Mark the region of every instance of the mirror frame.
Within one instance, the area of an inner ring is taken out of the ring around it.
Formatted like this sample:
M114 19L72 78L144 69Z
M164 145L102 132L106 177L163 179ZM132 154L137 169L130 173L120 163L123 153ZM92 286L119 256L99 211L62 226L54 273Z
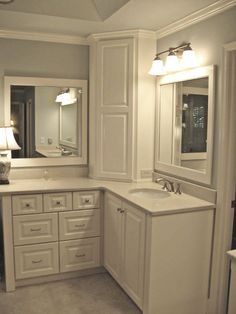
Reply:
M73 157L69 156L65 157L35 158L14 158L11 160L12 168L29 167L54 166L77 165L87 165L87 141L88 137L87 130L88 124L87 120L88 115L87 92L87 80L70 79L48 78L30 77L8 76L4 76L4 121L5 125L10 125L11 110L10 99L11 87L12 85L35 86L62 87L68 86L82 89L81 98L81 127L78 131L78 135L81 139L82 143L80 148L81 150L79 156Z
M155 160L154 171L159 171L164 173L170 175L189 180L195 182L202 183L207 185L211 185L212 181L212 168L213 146L214 122L215 93L215 65L209 65L211 66L200 67L185 71L178 72L171 74L166 75L161 77L157 79L157 105L156 116L155 149ZM161 85L169 84L184 81L197 79L207 77L209 78L208 87L209 91L208 96L208 118L207 141L207 146L206 171L202 172L197 170L180 166L165 163L158 160L158 156L160 137L159 122L160 112L160 89Z

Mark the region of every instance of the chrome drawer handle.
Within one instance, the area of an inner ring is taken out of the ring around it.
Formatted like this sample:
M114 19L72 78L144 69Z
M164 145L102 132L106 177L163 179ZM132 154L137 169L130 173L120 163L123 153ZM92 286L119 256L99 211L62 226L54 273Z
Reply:
M61 202L59 201L56 202L57 205L61 205Z
M85 203L89 203L91 201L89 199L85 199Z
M87 255L85 254L76 254L75 256L79 258L80 257L85 257Z
M120 213L124 213L125 211L126 210L122 209L121 208Z
M81 228L79 227L85 227L85 224L77 225L79 224L75 225L75 227Z
M41 231L41 228L34 229L32 228L29 230L33 232Z
M121 212L122 209L121 208L117 208L117 211L120 212Z
M42 262L42 259L38 260L33 261L35 260L32 261L33 264L37 264Z
M25 207L29 208L31 206L29 205L31 204L27 203L26 202Z

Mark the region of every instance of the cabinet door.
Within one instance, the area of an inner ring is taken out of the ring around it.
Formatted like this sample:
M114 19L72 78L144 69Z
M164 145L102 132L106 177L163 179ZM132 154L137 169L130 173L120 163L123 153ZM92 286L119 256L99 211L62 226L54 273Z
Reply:
M118 282L120 281L121 267L121 220L122 216L120 213L121 205L121 200L108 193L107 192L105 199L104 222L104 266Z
M123 266L122 273L122 284L124 288L130 296L141 309L142 307L143 298L144 268L144 256L145 234L145 213L134 207L129 205L125 202L123 203L122 224L122 248L123 246L122 255Z

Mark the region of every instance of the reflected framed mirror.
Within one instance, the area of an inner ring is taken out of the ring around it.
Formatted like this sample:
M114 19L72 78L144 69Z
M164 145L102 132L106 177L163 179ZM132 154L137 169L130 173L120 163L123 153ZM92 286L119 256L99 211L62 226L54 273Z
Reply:
M12 125L16 140L21 148L21 150L12 152L12 167L24 167L66 165L78 165L87 164L87 80L81 80L28 77L18 77L6 76L4 79L4 98L5 102L4 113L5 125Z
M207 66L167 75L160 77L157 82L157 106L156 129L155 154L155 170L159 171L195 182L203 183L209 185L211 185L214 124L214 100L215 90L214 86L215 66Z

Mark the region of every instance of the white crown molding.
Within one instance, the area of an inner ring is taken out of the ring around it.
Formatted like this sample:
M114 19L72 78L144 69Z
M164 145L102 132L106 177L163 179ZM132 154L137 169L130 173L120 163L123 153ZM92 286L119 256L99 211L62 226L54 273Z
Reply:
M120 31L108 32L92 34L87 37L87 40L90 42L102 40L107 39L128 38L131 38L129 37L136 38L147 38L151 39L156 40L156 32L147 30L135 29L137 30L128 30Z
M187 17L183 18L160 29L156 31L156 38L159 39L188 27L192 25L207 19L212 16L216 15L236 5L236 0L220 0L216 2L187 16Z
M63 35L47 33L31 32L26 32L14 30L4 29L0 29L0 38L15 39L24 40L39 41L46 42L59 43L77 45L89 45L89 44L85 37L67 35Z

